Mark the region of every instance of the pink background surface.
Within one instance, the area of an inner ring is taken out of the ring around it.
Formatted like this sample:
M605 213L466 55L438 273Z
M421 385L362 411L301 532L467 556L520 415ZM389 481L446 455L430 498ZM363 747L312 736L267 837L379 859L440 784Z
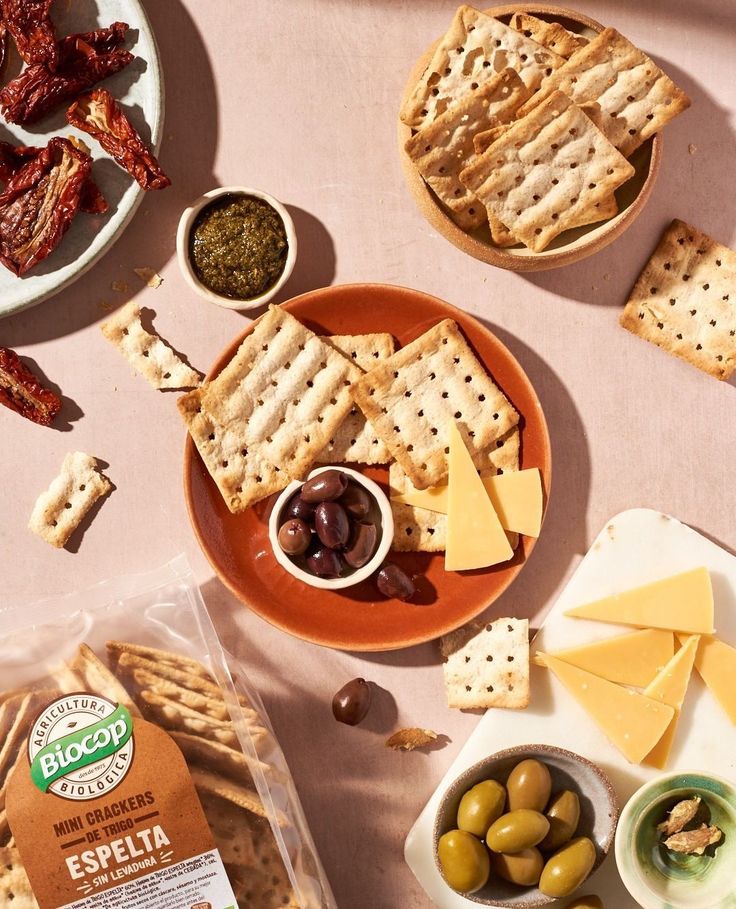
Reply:
M133 296L156 313L156 328L203 371L245 323L244 316L208 305L188 292L174 260L174 234L180 212L194 197L218 184L241 183L269 190L291 207L299 237L299 261L281 299L325 284L374 280L414 286L465 308L494 329L528 371L545 408L553 442L554 489L544 533L524 574L490 613L542 617L575 560L610 515L638 504L667 511L727 546L735 546L732 452L736 441L735 391L626 334L617 324L620 308L663 227L675 216L688 220L724 243L736 242L736 137L734 133L736 4L720 0L577 2L578 9L616 27L649 52L691 96L694 107L666 129L663 166L650 203L627 235L595 257L563 270L524 277L499 271L464 256L424 223L403 186L395 145L395 120L399 97L413 61L448 23L456 4L437 0L239 0L158 0L147 4L161 48L168 92L162 159L174 188L147 198L124 236L106 258L73 287L41 306L0 323L0 342L34 361L67 398L58 429L42 429L2 410L0 541L3 605L74 590L108 576L146 570L184 550L190 557L226 644L249 661L290 764L339 905L345 909L408 909L430 905L401 859L404 835L478 718L446 709L436 645L365 657L328 651L291 639L245 611L213 577L190 532L180 484L184 434L172 394L155 392L129 368L98 331L107 309ZM55 551L25 530L32 505L72 449L86 450L107 462L116 489L68 551ZM355 674L370 678L383 688L365 725L354 730L334 723L328 706L333 692ZM400 725L430 726L449 738L431 754L396 754L383 748L384 736ZM143 288L132 267L153 266L166 280L158 290ZM110 289L115 280L129 283L127 295Z

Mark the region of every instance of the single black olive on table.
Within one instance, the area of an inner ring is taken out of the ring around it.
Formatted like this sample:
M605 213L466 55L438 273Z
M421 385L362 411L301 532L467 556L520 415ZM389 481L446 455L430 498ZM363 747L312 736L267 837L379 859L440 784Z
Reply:
M416 592L416 588L411 578L398 566L392 563L385 563L378 573L376 580L379 591L388 598L395 598L404 601L411 599Z
M332 469L325 471L306 481L301 490L301 498L310 503L318 503L335 500L341 496L346 490L348 483L347 475L341 471Z
M355 522L353 527L344 557L347 564L354 568L361 568L369 562L375 551L378 538L378 532L375 525L367 522Z
M297 494L288 503L285 514L288 517L298 518L306 522L311 522L313 518L315 509L315 504L307 501Z
M306 561L307 567L310 572L318 577L333 579L340 577L343 569L343 564L340 555L334 550L327 548L320 548L306 557Z
M338 722L353 726L359 724L366 716L371 706L372 692L370 684L362 678L355 678L342 687L335 695L332 702L333 715Z
M339 501L351 517L361 519L367 516L370 510L371 502L371 498L367 491L361 486L355 483L349 482L345 491L340 497Z
M342 506L335 502L319 502L315 511L315 530L321 542L330 549L336 549L344 547L350 537L350 523L346 513Z
M312 536L310 528L306 522L298 518L290 518L280 528L278 534L278 541L281 548L286 554L292 556L301 555L306 551L310 544Z

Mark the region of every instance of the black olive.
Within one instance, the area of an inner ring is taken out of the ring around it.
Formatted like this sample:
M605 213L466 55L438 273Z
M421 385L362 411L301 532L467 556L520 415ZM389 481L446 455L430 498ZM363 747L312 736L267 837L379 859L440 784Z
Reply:
M350 523L346 513L342 506L335 502L320 502L315 511L315 529L321 542L330 549L342 548L348 541L350 533Z
M353 726L358 724L366 717L371 705L372 693L370 684L362 678L355 678L342 687L335 695L332 702L333 715L337 721Z
M401 600L409 600L416 593L416 588L412 580L403 570L393 563L385 563L378 573L376 579L377 585L379 590L384 596Z
M344 493L348 483L347 475L341 471L333 469L322 472L305 482L301 490L301 498L310 503L318 503L337 499Z
M280 528L278 534L278 541L281 548L285 553L291 556L302 555L307 549L311 541L312 535L310 528L305 521L297 518L290 518Z
M378 532L374 523L358 522L353 525L351 536L344 557L347 564L355 568L361 568L369 562L375 552L378 538Z

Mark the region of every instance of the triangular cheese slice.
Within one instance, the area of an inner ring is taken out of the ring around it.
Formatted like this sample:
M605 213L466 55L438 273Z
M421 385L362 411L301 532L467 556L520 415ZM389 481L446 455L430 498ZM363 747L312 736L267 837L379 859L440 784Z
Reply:
M617 624L631 625L644 628L658 628L692 634L710 634L714 633L713 618L713 597L709 572L704 568L697 568L566 611L565 615Z
M736 650L722 641L714 637L701 637L695 661L695 667L710 691L728 715L732 723L736 725Z
M674 637L673 632L655 629L646 629L620 635L577 647L554 652L554 657L616 683L643 688L651 682L662 668L667 664L674 654Z
M687 639L682 647L643 692L646 696L670 706L675 710L675 714L663 736L645 759L646 763L658 769L665 769L677 729L681 709L686 694L698 649L699 635L693 635Z
M449 571L458 571L484 568L506 561L513 556L513 551L467 448L456 424L452 420L449 430L448 517L445 569Z
M537 467L523 470L507 472L499 475L481 477L482 481L489 496L503 528L510 531L538 538L541 528L544 499L542 487L541 473ZM391 498L395 503L408 505L447 515L449 499L447 485L442 485L424 490L418 490L412 487L400 492L392 493Z
M633 690L613 683L546 654L539 654L544 663L590 716L615 747L619 749L631 763L638 764L646 757L664 734L674 715L673 708L645 696Z

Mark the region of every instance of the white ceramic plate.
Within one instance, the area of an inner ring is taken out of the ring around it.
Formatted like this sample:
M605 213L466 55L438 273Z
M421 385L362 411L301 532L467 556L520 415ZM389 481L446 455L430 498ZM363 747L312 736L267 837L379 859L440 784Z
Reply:
M91 137L78 133L90 147L95 160L93 174L110 206L104 215L78 214L58 248L21 279L0 265L0 318L41 302L70 284L91 267L112 245L121 234L142 199L144 192L132 178L107 156ZM149 20L139 0L98 0L94 2L70 3L58 0L51 9L58 37L108 26L117 21L125 21L131 27L124 46L137 57L128 67L101 83L122 103L133 124L147 142L158 148L163 128L164 102L163 82L158 50ZM53 136L76 133L65 121L66 103L57 111L26 129L0 120L0 139L18 144L43 145ZM3 84L20 72L21 65L11 41L9 59L2 80Z
M554 651L621 633L632 629L565 617L562 613L569 608L673 574L703 565L711 572L715 603L715 622L719 636L732 645L736 643L736 558L695 531L671 517L645 508L621 512L603 529L550 612L531 649ZM550 677L547 670L532 666L532 701L527 711L490 710L485 714L408 835L405 846L405 858L428 895L440 909L472 909L476 905L448 888L435 867L432 836L434 817L443 792L462 771L496 750L534 742L569 748L599 765L613 781L621 807L643 783L660 774L651 768L630 764L608 741L563 687ZM695 673L689 687L668 769L706 770L736 780L736 729ZM609 856L580 892L599 894L607 908L639 909L619 878L613 855Z

